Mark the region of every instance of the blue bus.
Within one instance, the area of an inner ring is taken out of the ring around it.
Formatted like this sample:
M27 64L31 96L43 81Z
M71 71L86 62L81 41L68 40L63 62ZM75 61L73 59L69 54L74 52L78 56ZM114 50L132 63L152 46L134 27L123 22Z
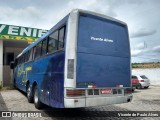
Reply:
M36 108L38 109L42 108L43 104L53 107L58 108L73 108L94 106L98 106L102 105L124 103L132 101L131 76L130 53L130 48L128 32L127 25L123 22L107 16L88 11L76 9L71 12L53 27L43 36L23 50L16 58L14 64L14 85L19 89L27 93L28 102L34 102Z

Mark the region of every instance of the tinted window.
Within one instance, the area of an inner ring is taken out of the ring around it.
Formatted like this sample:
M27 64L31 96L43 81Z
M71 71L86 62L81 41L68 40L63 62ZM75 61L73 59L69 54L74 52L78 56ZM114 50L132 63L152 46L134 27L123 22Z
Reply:
M33 49L31 49L29 53L29 61L33 60L32 59Z
M25 62L28 62L29 58L29 51L28 51L25 56Z
M33 50L33 54L32 58L34 61L36 52L36 47L34 47Z
M20 58L18 58L17 60L18 62L18 66L20 63Z
M34 58L38 58L41 54L41 42L37 44L36 47L36 57Z
M48 47L48 53L55 52L57 50L58 46L58 31L56 31L49 36Z
M47 40L48 39L46 39L42 41L42 55L45 55L46 53Z
M143 78L141 79L149 79L144 75L139 77Z
M58 49L60 49L64 48L64 43L65 31L65 27L64 27L60 29L59 32L59 40Z
M18 59L15 59L15 68L18 64Z
M136 76L132 76L132 79L138 79Z
M26 54L27 53L23 54L23 64L25 62Z
M22 55L21 58L21 63L25 62L24 61L24 55Z

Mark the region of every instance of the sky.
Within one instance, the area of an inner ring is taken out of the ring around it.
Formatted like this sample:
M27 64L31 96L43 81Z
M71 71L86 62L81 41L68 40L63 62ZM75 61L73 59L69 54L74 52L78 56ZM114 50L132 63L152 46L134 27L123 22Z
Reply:
M52 27L66 15L72 10L77 8L91 11L106 15L120 20L128 24L130 40L131 52L131 57L132 63L145 62L160 62L160 5L160 0L0 0L0 12L1 10L0 19L0 24L5 24L21 26L45 29L49 30Z

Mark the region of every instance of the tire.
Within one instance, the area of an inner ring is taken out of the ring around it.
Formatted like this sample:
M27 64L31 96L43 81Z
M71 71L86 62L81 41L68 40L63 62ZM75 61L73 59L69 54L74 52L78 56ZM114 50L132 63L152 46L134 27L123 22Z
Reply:
M38 87L36 85L34 88L34 98L33 96L34 100L34 104L37 109L42 109L43 107L43 103L41 103L40 99L39 101L38 92Z
M135 88L140 89L142 89L142 85L140 84Z
M142 87L143 86L138 86L137 89L141 89Z
M143 87L147 89L149 86L145 86L147 87Z
M33 103L33 97L31 95L31 91L30 84L27 84L27 90L26 88L27 92L27 98L29 103Z

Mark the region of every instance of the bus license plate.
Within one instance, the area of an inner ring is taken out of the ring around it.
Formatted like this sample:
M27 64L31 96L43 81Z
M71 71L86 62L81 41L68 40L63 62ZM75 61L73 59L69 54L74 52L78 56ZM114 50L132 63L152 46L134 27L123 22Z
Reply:
M101 92L103 94L111 94L112 93L112 89L102 89Z

